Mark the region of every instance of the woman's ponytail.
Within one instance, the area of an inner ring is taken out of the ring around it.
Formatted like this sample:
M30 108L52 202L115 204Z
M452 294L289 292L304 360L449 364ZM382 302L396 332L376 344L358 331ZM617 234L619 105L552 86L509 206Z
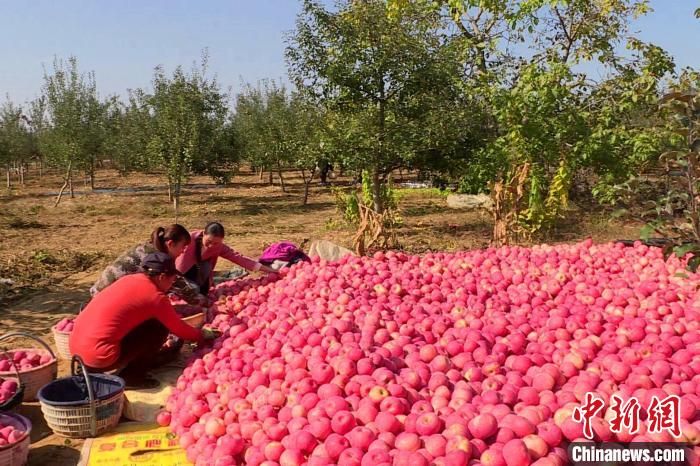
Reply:
M165 227L158 227L152 232L151 239L151 243L158 251L163 252L167 252L165 241Z
M173 224L166 228L159 227L154 230L151 235L151 243L158 251L168 253L166 242L171 240L177 243L183 240L189 243L191 238L189 232L181 225L177 224Z

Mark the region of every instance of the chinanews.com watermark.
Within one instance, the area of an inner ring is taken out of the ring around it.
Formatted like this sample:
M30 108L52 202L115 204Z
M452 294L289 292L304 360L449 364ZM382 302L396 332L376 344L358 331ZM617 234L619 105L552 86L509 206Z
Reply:
M689 445L678 443L653 443L649 442L617 443L608 442L598 443L574 442L569 445L568 454L572 463L577 466L586 466L642 464L676 466L691 466L690 459L691 455Z
M582 424L582 437L569 445L568 452L569 458L573 464L581 466L618 465L649 465L690 466L698 463L693 451L693 447L683 435L681 428L681 399L675 395L670 395L663 399L653 396L647 406L643 406L637 398L632 397L624 401L617 395L611 395L609 409L605 410L605 401L591 393L587 393L581 406L574 409L571 416L574 421ZM601 422L603 415L608 425L610 437L628 442L602 441ZM658 434L675 440L664 442L655 442L651 440ZM598 423L592 422L598 417Z

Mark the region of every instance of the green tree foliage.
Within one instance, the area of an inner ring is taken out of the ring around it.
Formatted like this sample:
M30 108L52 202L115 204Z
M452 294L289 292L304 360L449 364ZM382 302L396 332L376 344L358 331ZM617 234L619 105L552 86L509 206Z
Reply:
M640 235L645 240L649 240L651 236L661 236L660 240L665 244L664 253L666 257L675 254L680 258L688 256L688 268L695 273L700 265L700 73L686 69L672 87L671 91L659 100L659 112L666 120L666 134L669 138L666 151L662 155L660 160L664 169L666 181L666 189L662 196L647 200L640 214L640 220L647 222ZM629 188L640 186L645 180L641 176L621 187L623 201L629 194ZM640 210L628 200L624 210L635 212ZM659 126L659 133L663 129Z
M40 142L41 149L53 166L65 170L64 184L56 200L57 205L60 201L63 192L68 185L73 196L73 178L76 171L84 171L93 181L96 160L101 151L104 138L104 106L99 100L96 88L94 73L83 74L79 72L77 59L72 57L66 62L56 59L53 65L53 72L44 74L44 91L49 129L43 132Z
M195 67L189 74L179 67L168 77L160 66L155 69L152 93L139 88L129 92L126 104L113 96L101 102L98 97L94 73L82 74L74 57L64 61L56 59L51 72L44 72L43 96L30 103L28 117L24 117L28 138L26 154L30 157L41 159L64 172L64 184L56 201L57 205L65 189L69 186L72 197L75 172L85 172L94 188L94 175L103 158L107 158L124 174L135 170L166 172L171 199L177 212L183 182L192 174L208 174L218 182L228 181L231 166L236 161L231 127L228 123L228 97L220 88L216 80L206 78L206 55L200 68Z
M261 170L261 177L263 170L269 168L271 161L267 158L266 142L261 136L261 132L265 124L266 105L262 89L247 84L241 93L236 96L235 107L235 112L231 119L235 143L243 158L253 166Z
M318 165L324 156L322 134L325 121L320 110L304 99L300 93L294 92L290 93L284 86L279 86L273 81L267 81L257 87L247 85L237 97L235 111L232 121L236 144L245 159L260 170L277 171L282 189L286 191L283 175L283 168L296 168L300 170L304 184L303 204L307 203L310 184L314 177Z
M128 102L124 103L115 97L111 98L107 109L106 124L108 137L105 143L106 151L120 173L125 174L135 171L148 171L156 166L150 158L147 149L152 132L152 125L153 121L147 96L143 90L129 91Z
M24 120L28 123L29 135L28 152L30 158L35 160L41 168L45 157L42 151L41 142L49 128L46 119L46 97L42 95L36 98L29 103L28 118Z
M295 116L292 111L289 94L284 86L279 86L273 81L265 81L262 86L254 87L248 84L237 97L235 114L232 121L236 141L246 159L255 167L272 172L277 172L282 190L286 190L282 170L292 163L293 156Z
M440 16L430 9L410 2L398 15L388 15L386 3L380 0L340 2L335 11L328 10L316 1L305 0L294 32L290 37L286 53L291 75L298 89L323 109L326 131L324 149L338 156L344 166L357 171L367 170L370 174L374 203L373 208L378 213L383 211L381 191L389 173L394 169L427 160L444 146L454 148L456 122L450 109L465 109L455 92L455 81L461 74L460 49L447 42Z
M12 169L20 171L23 170L29 154L29 132L25 121L23 117L22 108L13 104L8 98L0 107L0 163L6 168L7 184L7 188L11 189L11 173Z
M647 1L630 0L486 0L447 0L434 2L427 0L421 3L438 11L453 22L465 48L463 57L470 72L462 82L464 92L478 96L486 112L484 144L474 150L473 162L464 172L463 189L474 192L484 188L478 185L487 179L501 196L521 192L516 203L501 198L495 205L517 210L517 215L496 215L496 219L508 217L517 223L495 228L501 232L532 234L552 225L566 207L573 178L579 169L591 169L600 179L595 193L604 196L613 184L628 177L656 158L665 142L662 135L655 129L656 111L654 103L658 97L663 77L674 70L672 59L659 47L643 43L629 34L630 20L648 11ZM596 81L586 72L584 65L595 61L605 72L603 79ZM407 0L388 0L392 14L413 8ZM514 238L502 237L495 240L505 243ZM512 185L513 180L521 180L521 185ZM630 51L620 53L624 46Z
M648 168L667 166L669 159L658 155L680 144L667 117L668 108L656 105L670 83L686 93L691 71L676 79L674 61L660 47L640 41L628 27L634 18L650 10L646 0L338 0L333 8L318 0L303 0L302 11L287 41L286 56L293 90L267 80L259 87L246 86L235 100L235 113L228 112L228 95L206 73L206 61L188 73L179 67L168 76L160 66L155 71L152 90L131 90L125 102L115 97L99 101L93 74L80 74L75 58L55 61L51 72L45 73L43 95L22 109L8 102L0 114L0 162L8 171L33 159L43 160L65 172L64 188L73 184L74 173L85 173L92 178L103 157L123 172L146 171L165 173L176 212L183 184L193 174L207 174L224 183L240 158L278 178L285 191L284 170L298 169L304 181L304 204L318 167L328 162L362 176L362 191L343 198L358 224L375 225L364 230L370 240L380 230L384 212L395 209L390 183L393 169L414 169L456 182L464 193L490 192L496 205L494 239L498 243L535 235L554 226L566 210L573 185L585 173L598 202L609 202L620 196L619 183Z
M182 186L188 177L193 174L208 174L222 182L227 180L228 174L223 168L233 157L229 135L225 128L228 111L226 103L227 95L220 90L217 80L206 78L206 56L200 68L196 67L188 74L179 66L171 76L167 76L161 66L156 68L153 83L153 94L140 96L136 101L145 100L152 118L148 130L148 141L146 149L150 159L148 163L164 170L167 177L170 196L177 216ZM133 117L138 120L140 110L138 105L129 107L134 113Z
M302 94L295 92L291 96L289 104L290 108L290 113L293 117L290 149L292 153L293 166L300 170L304 184L303 205L307 205L309 194L309 188L320 165L330 159L325 149L324 135L325 127L325 120L322 110L305 100Z

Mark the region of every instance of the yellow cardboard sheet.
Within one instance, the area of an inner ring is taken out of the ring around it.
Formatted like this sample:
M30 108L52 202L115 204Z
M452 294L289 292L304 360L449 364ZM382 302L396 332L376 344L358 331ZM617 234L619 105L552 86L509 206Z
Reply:
M192 465L187 459L184 450L180 447L176 438L165 428L153 424L131 423L125 423L119 425L115 431L97 438L85 440L78 466L179 466Z

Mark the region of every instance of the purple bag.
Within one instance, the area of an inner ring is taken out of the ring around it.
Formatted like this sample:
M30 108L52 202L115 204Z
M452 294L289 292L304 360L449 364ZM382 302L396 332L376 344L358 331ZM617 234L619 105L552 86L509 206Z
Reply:
M301 261L310 261L310 258L294 244L283 240L282 242L274 243L264 250L263 254L259 257L259 262L268 265L277 260L290 263L291 264Z

